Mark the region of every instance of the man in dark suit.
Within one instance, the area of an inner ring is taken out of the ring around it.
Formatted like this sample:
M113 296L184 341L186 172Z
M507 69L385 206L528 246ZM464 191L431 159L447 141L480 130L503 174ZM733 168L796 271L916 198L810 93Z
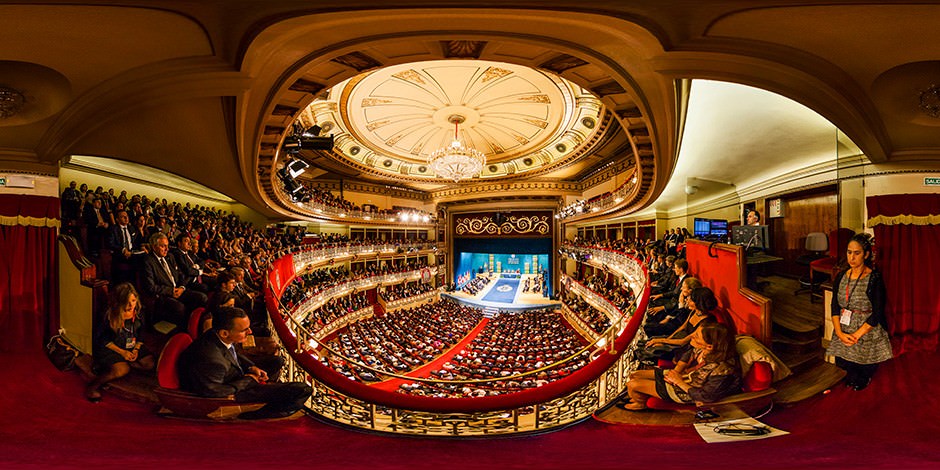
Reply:
M129 225L129 214L123 209L117 212L115 216L115 224L110 227L106 244L112 254L112 264L111 268L112 284L116 285L124 282L136 282L135 276L136 268L146 253L141 247L143 241L140 234Z
M157 232L150 238L151 254L147 255L143 263L142 284L142 292L152 300L156 316L155 320L164 320L184 328L188 320L187 313L198 307L205 307L207 300L206 294L187 288L181 284L181 276L175 261L169 254L169 244L167 236L161 232Z
M666 311L671 311L675 310L681 290L683 280L688 276L688 262L684 259L677 259L673 266L676 281L671 286L662 286L667 289L658 294L651 295L649 305L653 307L665 306L665 311L660 312L664 317ZM662 320L662 317L648 314L648 320L656 322Z
M97 257L104 241L107 236L110 218L108 214L102 207L102 201L96 198L90 205L86 204L84 209L83 218L87 231L87 246L90 256Z
M225 307L214 313L212 329L203 334L181 354L178 364L181 389L205 397L232 397L239 403L264 402L265 406L258 410L240 414L241 419L268 419L288 416L301 409L313 390L302 382L268 383L268 375L243 355L236 351L235 345L243 342L251 332L250 321L246 313L239 308Z
M186 287L204 293L208 293L209 289L202 281L201 277L202 273L201 267L197 262L195 257L192 253L192 240L189 236L184 234L177 239L177 247L171 250L181 274L180 283Z

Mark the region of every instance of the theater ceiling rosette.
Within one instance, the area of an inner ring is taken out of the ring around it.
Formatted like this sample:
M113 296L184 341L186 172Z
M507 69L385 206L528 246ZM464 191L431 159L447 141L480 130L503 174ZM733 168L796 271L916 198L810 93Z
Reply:
M586 90L556 75L520 65L480 60L437 60L390 66L356 76L333 87L311 103L301 114L301 123L321 125L323 135L333 134L335 141L333 150L320 153L333 163L361 173L363 177L415 184L419 189L432 189L448 182L436 176L428 164L428 156L436 150L449 145L455 135L454 116L460 117L459 137L465 144L485 154L486 162L480 176L470 181L495 181L543 175L575 162L598 144L605 129L600 125L606 111L599 99Z

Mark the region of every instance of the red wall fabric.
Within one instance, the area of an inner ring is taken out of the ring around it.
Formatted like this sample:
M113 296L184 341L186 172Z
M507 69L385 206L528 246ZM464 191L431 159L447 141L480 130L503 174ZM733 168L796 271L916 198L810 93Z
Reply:
M738 333L752 336L765 344L771 344L771 325L768 308L762 307L770 301L743 286L745 276L737 253L742 247L714 246L709 250L710 243L696 240L688 240L686 246L686 254L691 275L700 279L703 285L712 289L719 303L719 307L724 309L733 321ZM743 262L743 252L741 258Z
M45 338L55 333L58 328L58 315L56 253L57 227L36 226L28 225L29 221L18 221L6 225L0 224L0 257L3 261L0 271L0 331L3 335L0 345L0 351L9 352L41 350ZM24 195L0 195L0 217L30 217L57 222L59 218L59 198Z
M873 227L875 236L876 264L882 271L887 291L886 315L896 355L918 350L933 351L937 349L940 326L940 272L936 269L940 264L940 225L877 224ZM868 197L867 204L869 217L907 215L917 216L940 215L940 194L898 194Z

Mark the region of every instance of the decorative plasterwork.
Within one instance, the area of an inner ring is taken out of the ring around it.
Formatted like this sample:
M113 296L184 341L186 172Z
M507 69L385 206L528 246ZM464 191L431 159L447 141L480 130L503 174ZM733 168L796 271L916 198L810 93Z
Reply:
M542 236L551 234L552 218L548 215L505 215L498 213L492 216L488 215L476 216L460 216L455 219L455 232L456 236L479 235L537 235Z
M451 142L455 130L448 118L457 114L466 120L460 127L460 138L469 146L484 153L487 159L480 178L493 179L543 173L565 165L597 144L608 127L601 124L608 116L599 100L585 90L557 76L519 65L475 60L449 60L420 62L387 67L356 76L332 88L325 99L312 102L303 115L318 125L330 123L336 146L329 156L350 166L381 177L414 182L439 182L427 164L427 155Z

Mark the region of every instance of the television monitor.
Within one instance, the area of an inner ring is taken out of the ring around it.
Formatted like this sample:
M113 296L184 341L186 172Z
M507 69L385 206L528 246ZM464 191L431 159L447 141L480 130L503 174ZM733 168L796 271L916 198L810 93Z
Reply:
M726 237L728 233L728 220L711 219L709 226L709 235L713 236L722 237Z
M699 237L704 237L710 235L710 220L703 218L695 218L694 221L693 232L694 236Z
M766 250L769 246L768 229L768 225L743 225L741 226L736 226L732 228L732 243L738 245L745 246L745 248L753 248L761 250Z

